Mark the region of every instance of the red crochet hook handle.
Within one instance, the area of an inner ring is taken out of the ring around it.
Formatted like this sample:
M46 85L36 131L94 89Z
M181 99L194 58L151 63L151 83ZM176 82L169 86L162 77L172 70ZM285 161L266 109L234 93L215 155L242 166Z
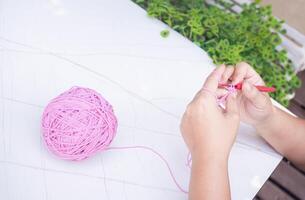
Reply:
M259 86L255 86L259 91L264 92L274 92L277 90L273 87ZM236 88L234 89L241 90L242 88L242 83L239 83L234 86ZM219 84L219 87L223 87L230 86L230 84Z

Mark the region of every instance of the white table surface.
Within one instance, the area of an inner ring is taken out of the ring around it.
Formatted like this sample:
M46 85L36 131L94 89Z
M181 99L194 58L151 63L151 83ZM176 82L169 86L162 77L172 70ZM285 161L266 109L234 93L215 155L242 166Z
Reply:
M75 85L89 87L101 93L113 106L119 121L119 129L112 146L143 145L151 147L160 152L169 162L179 182L186 189L188 185L189 169L185 166L187 150L179 131L180 118L187 104L202 84L205 78L214 67L208 55L198 47L174 31L170 31L169 38L161 38L160 33L166 26L160 21L149 18L144 10L128 0L93 0L89 1L55 0L44 1L40 0L0 0L0 178L0 200L35 200L88 199L92 200L109 199L113 200L128 199L187 199L187 195L180 192L174 184L164 164L152 153L139 150L132 150L103 152L83 162L74 162L62 161L48 152L41 139L40 120L43 109L50 99ZM276 153L259 137L251 127L242 124L235 144L230 155L229 170L232 195L233 199L252 199L280 161L282 157Z

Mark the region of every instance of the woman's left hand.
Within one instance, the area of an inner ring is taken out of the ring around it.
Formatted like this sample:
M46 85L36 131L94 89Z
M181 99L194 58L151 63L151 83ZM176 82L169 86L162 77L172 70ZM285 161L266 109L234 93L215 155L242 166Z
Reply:
M191 153L193 161L197 157L205 156L218 157L226 159L234 142L239 125L240 120L239 115L239 111L235 94L230 95L227 99L226 104L226 109L224 110L220 108L216 101L216 94L218 89L218 85L223 73L224 73L226 67L223 65L215 69L210 75L205 82L202 89L197 94L187 107L182 119L181 128L182 135Z

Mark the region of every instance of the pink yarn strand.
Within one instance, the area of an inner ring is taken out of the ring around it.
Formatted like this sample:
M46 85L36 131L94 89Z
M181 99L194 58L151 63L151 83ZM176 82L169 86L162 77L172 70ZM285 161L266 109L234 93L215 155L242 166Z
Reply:
M149 147L145 146L127 146L123 147L109 147L104 150L118 150L135 149L141 149L149 151L158 156L163 162L166 166L174 183L178 189L182 192L186 194L188 193L188 191L182 188L182 187L178 182L168 162L160 153L153 149Z
M237 90L233 84L229 84L229 85L223 88L227 90L227 93L225 95L218 97L215 92L212 91L206 88L202 88L202 91L206 92L210 94L216 98L216 101L219 106L223 108L224 108L224 105L228 97L233 94L237 92Z

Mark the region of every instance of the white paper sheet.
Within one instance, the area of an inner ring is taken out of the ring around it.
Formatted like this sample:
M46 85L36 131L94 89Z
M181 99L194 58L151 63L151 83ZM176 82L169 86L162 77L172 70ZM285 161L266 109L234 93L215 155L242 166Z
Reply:
M160 36L160 31L168 27L158 20L147 17L146 12L130 1L122 0L109 1L103 0L80 1L56 0L45 1L31 0L27 1L3 0L0 3L0 133L0 199L16 200L25 199L32 200L91 199L107 199L111 200L130 199L187 199L187 195L180 192L174 184L164 163L151 152L139 150L117 150L100 153L90 159L80 162L62 161L48 152L41 139L40 120L43 109L50 99L75 85L92 88L101 93L113 106L119 122L117 135L112 145L117 146L143 145L151 147L163 155L168 160L179 183L187 190L190 171L185 164L188 151L180 135L179 128L180 118L187 104L202 84L205 78L214 67L210 59L204 51L171 29L169 37L165 39ZM275 168L281 159L254 131L251 127L242 124L230 157L229 169L232 195L233 199L252 199L256 193Z

